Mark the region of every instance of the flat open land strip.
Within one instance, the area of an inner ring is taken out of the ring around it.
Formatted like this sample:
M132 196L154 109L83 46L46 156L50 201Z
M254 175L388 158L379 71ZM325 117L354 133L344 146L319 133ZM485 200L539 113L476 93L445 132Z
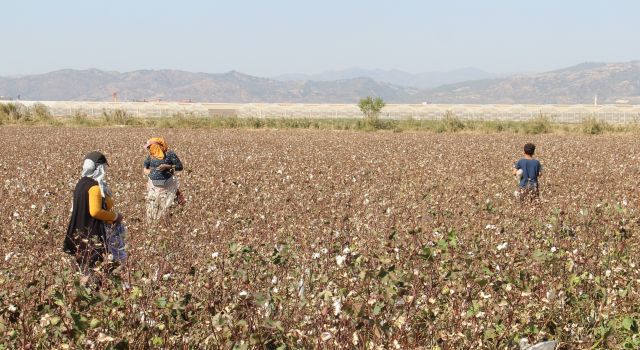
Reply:
M220 103L141 102L101 102L79 101L20 101L29 106L38 103L45 104L54 116L72 116L79 113L94 117L100 117L105 112L124 111L131 116L142 117L169 117L182 114L203 117L237 116L243 118L335 118L362 118L362 113L356 104L335 104L251 103L242 104ZM611 105L572 105L494 104L387 104L382 111L380 117L390 119L439 120L448 112L463 120L495 120L524 121L532 119L542 114L560 123L578 123L586 118L593 117L612 123L619 124L633 123L640 121L640 106L619 104Z
M1 127L0 132L0 324L0 344L8 348L55 348L72 343L79 347L127 344L131 348L199 346L208 348L255 347L259 345L310 348L428 348L455 349L515 347L520 338L560 340L560 348L619 347L627 343L637 348L639 284L638 186L640 141L636 136L537 136L315 131L222 130L32 127ZM106 152L109 162L108 182L115 195L116 208L127 216L129 261L123 272L103 279L103 287L96 291L81 286L68 258L61 250L70 210L73 188L79 178L83 156L94 148ZM145 139L163 135L187 168L178 178L189 203L174 210L169 218L149 227L144 223L145 181L142 171ZM519 158L524 142L537 143L537 155L544 167L540 203L522 206L515 197L516 183L509 168Z

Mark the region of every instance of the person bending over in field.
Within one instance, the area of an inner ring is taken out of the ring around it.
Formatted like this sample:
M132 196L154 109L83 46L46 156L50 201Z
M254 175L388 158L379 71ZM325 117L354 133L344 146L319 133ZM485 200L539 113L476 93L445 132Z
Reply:
M166 142L162 137L149 139L144 146L149 153L144 162L144 174L148 176L146 206L147 219L150 221L155 221L161 217L176 201L180 204L184 204L186 201L183 195L180 191L178 182L174 175L175 173L183 170L183 166L179 158L175 152L169 150Z
M127 259L124 243L125 228L122 222L124 215L113 210L114 203L112 195L106 181L106 174L108 166L106 157L100 152L94 151L87 154L83 162L81 177L76 186L74 192L71 217L68 226L63 248L66 253L73 255L80 270L88 281L94 277L93 273L98 264L103 261L106 253L110 253L112 260L116 263L111 268Z
M535 151L535 145L531 143L524 144L524 156L515 163L512 168L513 173L519 181L519 188L518 195L522 200L527 199L531 200L539 198L539 186L538 179L542 174L542 166L540 162L533 158Z

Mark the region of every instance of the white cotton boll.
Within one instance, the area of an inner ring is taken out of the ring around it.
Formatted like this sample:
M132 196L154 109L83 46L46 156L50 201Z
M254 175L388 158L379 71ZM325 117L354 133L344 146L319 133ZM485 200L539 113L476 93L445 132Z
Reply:
M342 266L346 259L346 256L342 255L338 255L337 257L336 255L336 262L338 266Z
M523 171L522 169L518 169L516 172L515 177L517 182L520 182L522 179L523 175Z
M546 299L548 300L552 300L556 297L556 293L555 290L551 289L546 292Z
M544 342L538 343L526 349L530 350L553 350L557 347L557 342L555 341L546 341Z
M497 250L499 251L503 250L507 248L508 244L509 243L505 242L503 243L502 243L497 246Z
M335 297L334 296L332 305L334 310L334 316L339 316L339 315L341 312L342 307L342 303L340 299L340 297Z
M115 340L115 338L108 336L103 333L99 333L98 338L97 336L96 340L101 343L104 342L111 342Z

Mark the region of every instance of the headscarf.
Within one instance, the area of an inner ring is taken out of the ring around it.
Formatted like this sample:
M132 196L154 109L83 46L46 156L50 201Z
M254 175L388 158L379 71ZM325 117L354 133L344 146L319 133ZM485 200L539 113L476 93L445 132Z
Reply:
M147 141L145 147L149 149L150 156L156 159L162 160L165 156L165 152L168 150L168 146L163 137L155 137L157 138L152 138Z
M112 195L111 191L108 186L105 179L106 175L107 164L97 164L91 159L85 159L83 165L82 173L82 177L88 177L98 182L100 189L102 197L110 196Z

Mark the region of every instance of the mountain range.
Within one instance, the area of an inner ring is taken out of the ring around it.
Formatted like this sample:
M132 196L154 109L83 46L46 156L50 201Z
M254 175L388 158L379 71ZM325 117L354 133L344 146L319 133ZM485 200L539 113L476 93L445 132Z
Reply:
M413 74L395 70L368 70L354 69L330 72L314 75L283 75L273 78L261 78L234 71L218 74L188 72L176 70L141 70L124 73L94 69L82 70L66 69L43 74L14 77L0 77L0 97L27 100L66 100L111 101L115 92L120 101L135 101L152 100L241 103L262 102L293 103L355 103L361 98L367 96L379 96L389 103L507 103L564 104L593 103L596 94L599 103L640 103L640 61L619 63L585 63L563 69L548 72L501 77L476 69L466 69L442 73L429 73Z
M475 68L471 67L444 72L440 72L410 73L399 70L388 70L374 69L370 70L357 68L353 68L342 70L329 71L316 74L285 74L274 77L274 79L282 81L329 81L353 79L363 77L367 77L380 82L384 82L400 86L409 86L423 89L432 88L447 84L452 84L465 81L495 78L501 77L500 75L491 73Z
M623 63L585 63L563 69L548 72L529 75L518 75L501 79L492 79L463 82L442 86L428 91L428 100L443 103L517 103L562 104L593 103L597 96L597 103L614 103L618 102L640 104L640 61L634 61Z

